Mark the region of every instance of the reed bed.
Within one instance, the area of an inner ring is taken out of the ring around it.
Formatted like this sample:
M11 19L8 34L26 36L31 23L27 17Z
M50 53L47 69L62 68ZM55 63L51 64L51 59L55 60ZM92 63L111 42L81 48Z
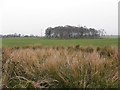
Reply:
M118 66L118 49L115 47L104 47L100 48L100 47L95 48L91 47L80 47L79 45L75 45L77 46L63 48L65 47L32 47L32 46L21 48L3 48L2 55L2 64L3 62L2 69L2 87L5 88L117 88L118 86L119 81Z

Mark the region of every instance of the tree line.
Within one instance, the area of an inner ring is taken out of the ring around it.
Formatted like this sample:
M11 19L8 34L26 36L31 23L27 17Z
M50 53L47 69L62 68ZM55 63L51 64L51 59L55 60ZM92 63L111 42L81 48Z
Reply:
M88 28L84 26L85 27L80 26L82 27L78 26L79 27L75 26L65 25L67 26L59 26L52 28L53 27L48 27L45 32L45 36L48 38L61 38L65 39L76 38L99 38L105 34L105 32L102 28L102 30L97 30L93 28Z
M15 33L13 34L2 35L1 33L0 38L10 38L23 37L40 37L32 34L30 35L23 35Z

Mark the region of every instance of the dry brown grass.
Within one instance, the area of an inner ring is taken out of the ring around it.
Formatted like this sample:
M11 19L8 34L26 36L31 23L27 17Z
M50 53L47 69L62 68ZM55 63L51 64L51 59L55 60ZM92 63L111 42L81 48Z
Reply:
M65 48L61 47L47 48L43 48L39 47L34 49L35 48L25 48L13 49L7 48L3 49L3 83L4 87L32 87L36 88L55 87L70 87L87 88L91 88L93 87L98 88L102 87L103 88L117 87L118 83L118 52L117 48L110 47L108 48L99 48L95 49L91 47L82 48L79 46L74 46L76 47L71 47Z

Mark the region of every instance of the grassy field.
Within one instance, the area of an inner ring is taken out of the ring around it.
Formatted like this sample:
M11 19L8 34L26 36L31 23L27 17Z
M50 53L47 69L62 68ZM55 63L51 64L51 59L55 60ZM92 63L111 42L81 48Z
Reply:
M60 88L118 88L119 78L118 69L119 65L118 56L118 49L117 47L118 43L117 39L80 39L64 40L52 39L30 38L4 38L2 41L3 50L2 51L2 87L7 88Z
M67 40L53 39L48 39L34 38L4 38L3 40L2 38L2 43L3 47L11 47L18 46L22 47L23 46L34 45L38 46L36 45L45 46L49 46L47 47L56 46L66 46L64 47L69 46L79 45L82 46L92 46L96 47L100 46L98 47L109 46L117 46L118 44L118 40L116 39L73 39Z
M1 56L1 54L2 50L1 52L2 48L2 39L0 37L0 54ZM0 57L0 58L1 58L2 57Z

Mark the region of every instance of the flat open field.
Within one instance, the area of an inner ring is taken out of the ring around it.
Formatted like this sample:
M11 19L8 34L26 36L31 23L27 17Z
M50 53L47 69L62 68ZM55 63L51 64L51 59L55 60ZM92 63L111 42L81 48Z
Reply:
M118 50L117 46L118 44L118 40L116 39L80 39L64 40L52 39L30 38L4 38L2 41L3 50L2 51L2 87L7 88L118 88L119 79L118 68L119 64L118 57Z
M3 47L8 47L21 46L19 47L31 45L39 46L37 45L44 46L50 46L48 47L55 46L66 46L64 47L69 46L79 45L82 46L91 46L96 47L100 46L98 47L109 46L117 46L118 44L118 40L116 39L72 39L68 40L67 38L67 40L59 39L48 39L34 38L4 38L3 40L2 38L2 43Z

